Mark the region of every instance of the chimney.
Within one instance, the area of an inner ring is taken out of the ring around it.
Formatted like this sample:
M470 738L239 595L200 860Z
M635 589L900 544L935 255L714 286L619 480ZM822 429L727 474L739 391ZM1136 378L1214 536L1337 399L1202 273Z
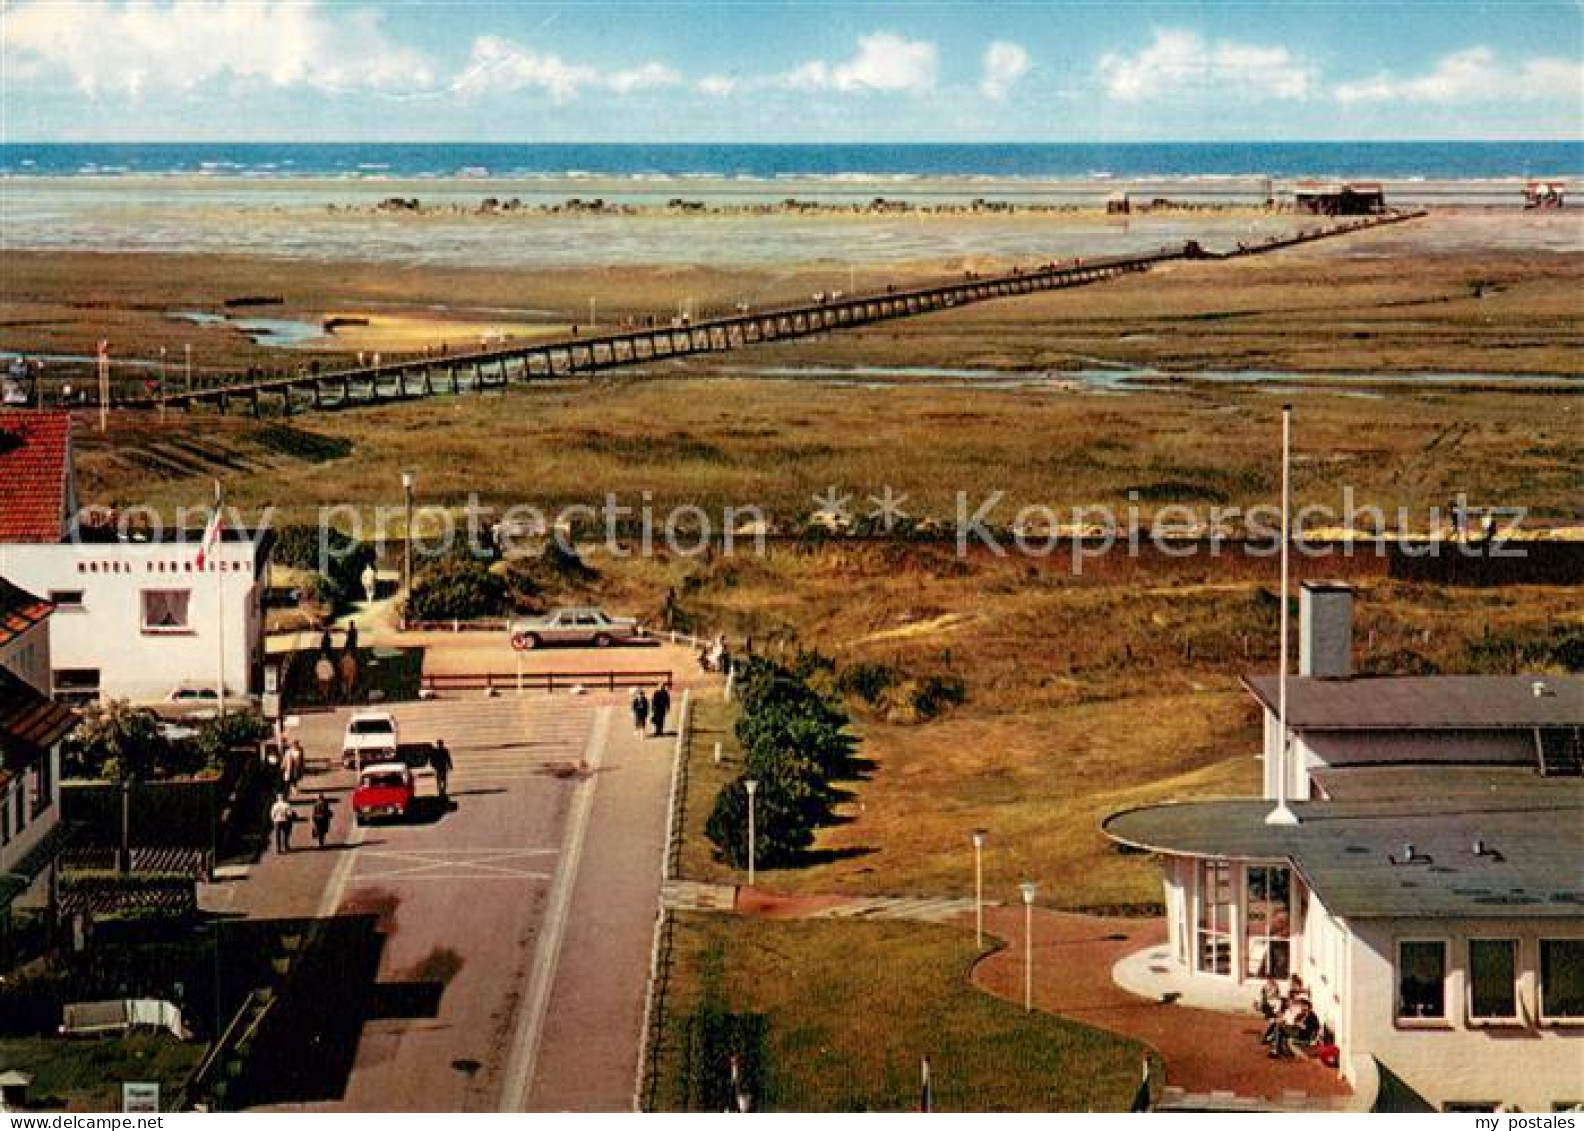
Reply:
M1352 675L1351 628L1353 595L1351 587L1341 582L1307 581L1301 585L1300 607L1299 676L1344 680Z

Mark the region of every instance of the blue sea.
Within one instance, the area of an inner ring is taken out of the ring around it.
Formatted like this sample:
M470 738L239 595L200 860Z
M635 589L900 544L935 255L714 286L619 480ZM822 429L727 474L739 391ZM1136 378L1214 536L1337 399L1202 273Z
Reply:
M1498 142L1361 142L761 145L722 144L210 143L0 143L0 175L61 177L146 176L235 176L264 178L485 179L557 178L713 178L772 181L805 178L917 178L1045 180L1236 178L1333 178L1443 181L1504 180L1534 176L1571 178L1584 174L1584 141L1506 141Z

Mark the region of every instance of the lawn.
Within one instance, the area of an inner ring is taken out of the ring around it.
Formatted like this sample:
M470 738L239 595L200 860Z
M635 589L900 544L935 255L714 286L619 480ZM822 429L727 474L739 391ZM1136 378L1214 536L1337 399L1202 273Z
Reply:
M1048 1015L1031 1013L970 988L967 974L977 957L970 931L923 924L745 920L682 914L675 933L677 963L670 986L659 1062L658 1111L687 1110L688 1096L699 1091L688 1076L701 1060L699 1046L688 1038L688 1019L702 1011L763 1016L763 1039L745 1049L745 1073L763 1084L755 1109L787 1111L910 1111L918 1107L920 1059L930 1058L936 1111L1023 1111L1126 1110L1138 1083L1143 1049L1131 1041Z
M120 1112L122 1082L159 1082L162 1105L169 1103L206 1052L206 1044L179 1041L164 1033L134 1032L122 1038L0 1038L0 1071L15 1069L35 1076L29 1095L29 1107L36 1110L62 1110L82 1112Z

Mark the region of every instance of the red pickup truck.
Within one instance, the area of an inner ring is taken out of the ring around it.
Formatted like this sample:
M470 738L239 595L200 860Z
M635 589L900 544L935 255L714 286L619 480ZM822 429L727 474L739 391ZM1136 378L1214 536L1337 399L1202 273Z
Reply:
M360 827L372 819L386 817L402 820L411 812L415 796L414 774L409 766L399 762L383 762L363 767L360 773L358 784L352 796L352 805L356 822Z

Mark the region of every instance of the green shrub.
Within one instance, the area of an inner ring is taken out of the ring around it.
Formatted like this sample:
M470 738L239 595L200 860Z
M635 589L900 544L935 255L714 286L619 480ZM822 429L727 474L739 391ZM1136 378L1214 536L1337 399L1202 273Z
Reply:
M755 862L757 866L769 868L791 865L814 842L814 827L804 816L796 802L788 797L781 782L761 779L755 801ZM747 814L748 810L745 778L740 777L721 789L705 827L706 834L733 867L746 868L748 861Z
M953 706L960 705L966 699L966 685L960 677L953 675L931 675L918 683L909 696L908 705L921 721L934 719Z
M871 706L878 706L887 691L899 681L899 673L887 665L875 662L863 661L841 669L836 681L836 688L842 694L855 695Z
M251 711L231 712L207 721L201 726L196 740L197 746L208 764L217 766L227 753L236 749L254 747L271 733L270 725L260 714Z
M63 752L68 776L107 780L146 780L171 771L179 760L178 751L160 732L158 719L149 711L132 707L126 701L114 700L104 704L88 705L82 709L80 722L64 743Z
M315 571L327 579L329 588L315 594L334 606L362 596L361 576L365 567L375 562L373 548L331 528L322 528L316 525L291 525L277 529L270 556L273 562L296 569Z
M507 584L483 563L469 560L452 559L441 562L427 570L417 581L408 600L408 611L411 617L420 621L460 620L500 616L507 611Z

